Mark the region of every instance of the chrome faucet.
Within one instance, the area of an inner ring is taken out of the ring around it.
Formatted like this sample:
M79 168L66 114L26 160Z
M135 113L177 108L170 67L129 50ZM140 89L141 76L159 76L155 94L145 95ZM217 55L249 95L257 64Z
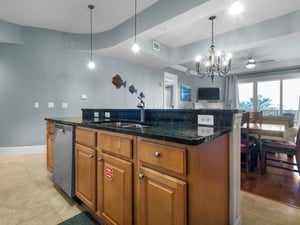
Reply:
M137 106L139 109L140 107L140 120L141 122L145 122L145 112L144 107L145 109L145 103L142 99L142 97L138 96L140 97L137 97L140 101Z

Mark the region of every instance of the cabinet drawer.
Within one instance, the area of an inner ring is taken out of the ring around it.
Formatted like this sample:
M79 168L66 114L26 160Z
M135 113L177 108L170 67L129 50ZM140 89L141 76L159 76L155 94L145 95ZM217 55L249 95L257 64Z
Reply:
M144 141L140 141L139 144L139 160L146 163L153 165L157 167L171 171L177 173L181 175L186 175L186 150L184 149L166 145L158 144L153 143Z
M54 122L51 122L47 121L47 133L54 134Z
M76 131L76 142L81 144L84 145L92 147L97 147L97 133L96 131L91 129L77 128Z
M99 147L103 150L107 152L109 152L122 156L132 159L132 153L133 139L131 136L127 135L116 135L110 134L103 133L99 134Z

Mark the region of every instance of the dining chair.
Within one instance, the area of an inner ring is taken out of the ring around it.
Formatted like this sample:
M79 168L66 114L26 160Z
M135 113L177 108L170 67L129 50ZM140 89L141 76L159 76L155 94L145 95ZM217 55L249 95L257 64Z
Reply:
M261 154L261 174L265 174L266 172L266 167L269 166L291 171L300 173L299 168L300 170L300 135L299 126L296 141L297 142L288 141L266 140L265 139L262 143ZM278 153L285 154L285 158L287 155L292 156L296 156L295 157L296 162L295 163L292 157L292 161L287 159L288 160L281 159L277 159L273 157L268 157L268 153ZM271 164L267 161L272 161L276 163ZM288 165L294 166L292 167L288 167ZM295 165L297 168L296 170L294 167Z
M251 132L249 137L250 141L255 143L255 148L252 153L253 153L252 156L253 166L256 167L257 167L258 163L259 154L261 146L261 136L260 134ZM263 112L261 111L255 111L257 112L252 111L254 112L249 112L249 123L255 124L260 127L262 126L262 122Z
M249 175L250 166L253 162L253 154L252 154L255 149L255 143L254 141L250 139L249 117L249 112L246 112L242 114L241 127L241 141L240 145L241 153L241 168L244 164L245 168L246 179L248 179Z

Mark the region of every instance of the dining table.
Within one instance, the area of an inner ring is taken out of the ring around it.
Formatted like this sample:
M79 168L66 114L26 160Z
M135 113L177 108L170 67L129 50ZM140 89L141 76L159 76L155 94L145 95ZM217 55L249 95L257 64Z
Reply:
M278 138L284 138L285 134L285 125L279 124L269 124L264 123L260 124L256 123L249 123L249 133L251 134L255 134L261 136L266 136L269 138L266 138L272 140L272 137L274 137L274 140L278 140Z

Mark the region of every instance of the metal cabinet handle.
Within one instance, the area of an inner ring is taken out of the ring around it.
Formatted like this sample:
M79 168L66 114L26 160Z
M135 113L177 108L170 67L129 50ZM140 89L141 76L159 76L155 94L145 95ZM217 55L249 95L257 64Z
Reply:
M160 157L161 153L157 151L155 152L154 153L155 158L156 157Z
M93 158L95 156L91 153L89 153L88 156L89 158Z
M138 175L139 179L143 179L144 178L144 174L140 174Z
M103 159L104 158L98 157L98 161L102 161Z

